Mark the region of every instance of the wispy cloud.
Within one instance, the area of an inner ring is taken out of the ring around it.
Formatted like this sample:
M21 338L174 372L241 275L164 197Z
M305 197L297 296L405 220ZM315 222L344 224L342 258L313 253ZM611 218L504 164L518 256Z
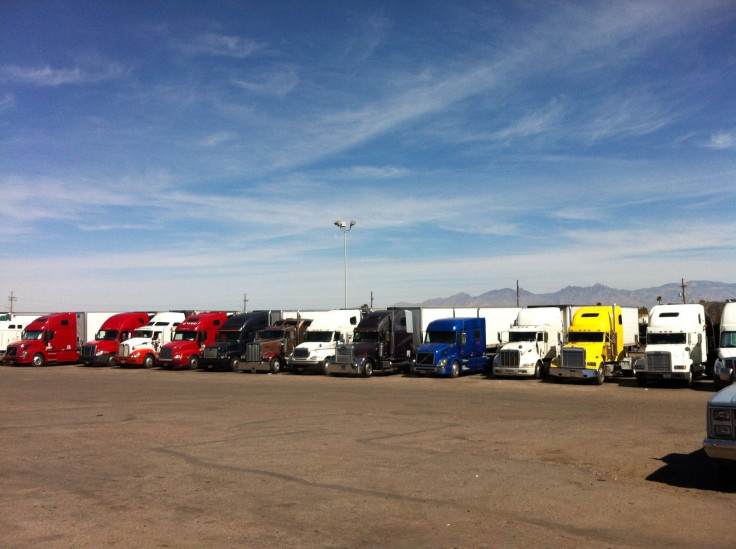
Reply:
M296 87L299 81L295 67L291 66L280 69L273 69L266 72L261 72L254 78L249 79L243 78L234 80L234 84L247 91L263 95L271 95L279 97L283 97Z
M703 145L709 148L721 150L731 149L736 147L736 139L732 132L720 132L711 135L710 140Z
M106 66L94 69L76 67L72 68L54 69L47 65L40 67L26 67L14 65L8 65L0 67L0 76L3 80L40 86L55 87L65 85L93 83L115 79L124 74L125 70L121 64L111 64Z
M171 41L171 45L177 50L189 55L207 55L236 58L241 59L248 57L265 47L265 44L260 43L237 36L212 33L206 33L197 36L190 40L177 39Z

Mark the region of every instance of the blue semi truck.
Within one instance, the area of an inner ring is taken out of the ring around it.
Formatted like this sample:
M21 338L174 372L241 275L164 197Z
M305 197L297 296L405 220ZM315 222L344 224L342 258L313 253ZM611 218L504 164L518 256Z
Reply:
M486 354L485 323L485 318L448 318L431 321L426 330L425 342L418 347L412 371L419 375L429 374L448 375L452 377L456 377L465 372L481 372L487 369L490 360Z

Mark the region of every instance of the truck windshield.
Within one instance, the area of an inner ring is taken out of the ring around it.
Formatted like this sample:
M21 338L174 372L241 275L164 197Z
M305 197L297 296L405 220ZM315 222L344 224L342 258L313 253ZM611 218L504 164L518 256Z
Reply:
M509 334L509 343L518 342L525 342L523 341L534 342L536 339L536 332L530 332L511 331Z
M314 342L327 343L332 341L332 336L333 332L327 331L307 331L305 339L306 342Z
M736 332L723 332L721 335L720 348L736 348Z
M96 335L96 340L100 341L105 340L116 340L118 335L118 330L100 330Z
M267 340L276 339L280 339L284 338L284 330L280 329L274 329L270 330L263 330L259 332L259 339Z
M379 332L359 332L355 331L354 334L353 341L354 343L369 342L379 342Z
M240 335L240 331L220 331L218 335L218 341L223 342L235 342L239 341Z
M686 333L647 333L647 344L686 344Z
M22 334L22 339L25 340L41 340L43 336L43 332L42 330L36 331L38 330L34 330L32 331L24 331Z
M432 331L426 333L425 338L425 343L440 343L451 344L455 343L456 339L456 332L452 331Z
M135 330L133 333L133 337L136 338L143 338L150 339L154 336L152 330Z
M604 342L604 334L601 332L570 332L568 341L571 343L589 343Z
M176 332L173 334L172 341L196 341L197 337L197 331L182 331L180 332Z

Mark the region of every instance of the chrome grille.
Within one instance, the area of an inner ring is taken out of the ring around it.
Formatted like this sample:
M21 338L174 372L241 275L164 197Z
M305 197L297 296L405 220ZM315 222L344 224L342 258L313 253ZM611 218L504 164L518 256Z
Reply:
M499 365L503 367L518 367L520 363L520 354L518 350L502 350L499 354Z
M305 348L298 348L294 350L293 354L293 358L301 359L305 359L309 357L309 349Z
M121 344L119 347L118 352L118 356L125 357L127 357L130 353L130 348L128 344Z
M246 358L247 362L259 362L261 355L261 347L260 342L255 342L247 344L246 354Z
M425 365L434 366L434 353L428 352L418 352L416 356L416 365Z
M348 345L342 345L337 347L335 361L342 364L348 364L352 363L353 359L353 348Z
M646 368L648 372L671 372L671 354L667 352L646 352Z
M211 359L213 358L217 358L218 356L218 349L213 347L214 348L205 348L204 352L203 353L203 358Z
M562 367L567 368L576 368L581 369L585 367L586 358L585 349L579 348L563 348L561 356L562 360Z

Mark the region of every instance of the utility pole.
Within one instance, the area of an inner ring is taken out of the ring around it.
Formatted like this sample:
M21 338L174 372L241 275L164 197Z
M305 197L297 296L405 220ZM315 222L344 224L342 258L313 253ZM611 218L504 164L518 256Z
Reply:
M247 297L247 293L244 293L243 296L243 311L244 313L247 312L247 304L248 300Z
M370 293L370 309L373 310L374 298L374 294L372 290Z
M681 296L683 300L683 304L687 304L687 297L686 290L685 290L687 286L684 281L684 277L681 281L681 287L682 291L679 295Z
M517 278L516 283L516 306L519 307L519 300L520 302L519 295L519 282Z
M9 297L9 312L12 320L12 318L14 306L14 301L17 301L18 298L14 296L14 292L12 290Z

